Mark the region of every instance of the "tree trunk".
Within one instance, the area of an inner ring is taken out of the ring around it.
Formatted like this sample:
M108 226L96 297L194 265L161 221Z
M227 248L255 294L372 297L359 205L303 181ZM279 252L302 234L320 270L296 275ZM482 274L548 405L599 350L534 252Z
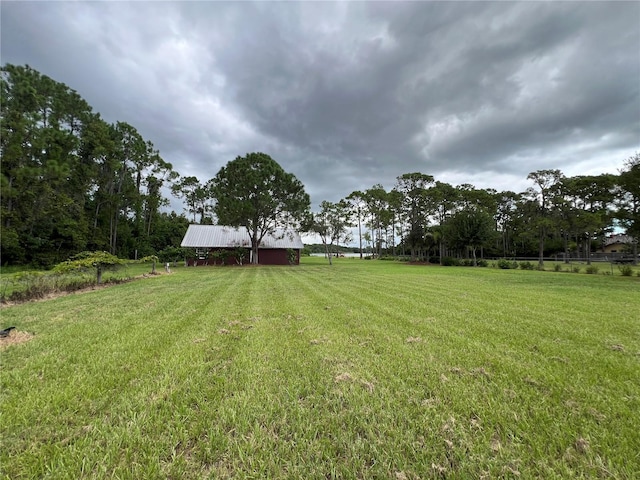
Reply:
M250 236L252 247L251 260L251 264L257 265L258 263L258 249L259 243L257 227L253 227L252 235L250 232Z
M590 254L591 246L590 238L588 235L585 239L584 243L584 247L583 247L585 255L587 261L587 265L591 265L591 258Z
M363 257L362 244L362 240L361 221L360 210L358 207L358 220L359 240L360 258L362 261Z
M544 268L544 230L541 229L539 240L539 255L538 264L540 268Z
M9 194L7 202L7 214L5 217L5 228L9 228L11 225L10 219L13 208L12 196L13 196L12 192L11 191L13 185L13 181L14 177L13 176L9 176L9 180L8 189Z

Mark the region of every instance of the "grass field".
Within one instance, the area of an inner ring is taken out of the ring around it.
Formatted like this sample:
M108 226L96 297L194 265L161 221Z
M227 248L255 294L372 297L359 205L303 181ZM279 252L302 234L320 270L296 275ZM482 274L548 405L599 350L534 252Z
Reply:
M355 478L423 479L428 478L640 478L640 277L630 277L456 267L414 266L389 262L341 259L331 268L321 259L306 259L301 267L177 268L173 273L55 299L0 309L2 328L13 324L28 342L1 346L0 466L2 478Z

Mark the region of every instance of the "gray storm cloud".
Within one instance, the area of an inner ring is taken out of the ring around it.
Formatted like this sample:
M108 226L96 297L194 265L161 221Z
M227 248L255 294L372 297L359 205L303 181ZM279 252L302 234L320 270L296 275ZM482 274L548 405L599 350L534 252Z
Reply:
M631 2L603 3L474 2L234 3L200 2L114 3L2 2L2 63L27 64L77 90L107 121L127 121L136 127L180 173L208 180L229 160L253 150L267 152L304 182L315 204L325 199L334 200L378 182L390 187L399 174L416 171L500 190L526 188L526 174L539 168L560 168L568 174L614 172L640 145L640 3Z

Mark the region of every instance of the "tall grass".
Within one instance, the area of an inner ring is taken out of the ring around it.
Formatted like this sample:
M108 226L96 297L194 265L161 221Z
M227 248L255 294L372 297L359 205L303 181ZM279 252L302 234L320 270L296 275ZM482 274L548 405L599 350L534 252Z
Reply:
M578 275L535 271L415 266L385 262L339 259L332 268L312 258L299 267L191 268L98 291L2 309L2 322L36 334L30 342L5 347L2 353L2 406L0 462L5 478L501 478L637 478L640 473L638 418L640 403L640 284L637 277Z

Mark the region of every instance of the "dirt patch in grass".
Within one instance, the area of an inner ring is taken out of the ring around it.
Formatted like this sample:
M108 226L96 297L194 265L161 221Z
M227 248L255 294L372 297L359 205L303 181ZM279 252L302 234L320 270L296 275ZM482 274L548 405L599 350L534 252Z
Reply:
M34 335L28 332L13 330L5 337L0 337L0 350L4 350L11 345L19 344L27 342L32 339Z
M337 375L334 379L334 380L336 383L341 382L349 382L353 381L353 377L348 373L343 373L339 375Z

